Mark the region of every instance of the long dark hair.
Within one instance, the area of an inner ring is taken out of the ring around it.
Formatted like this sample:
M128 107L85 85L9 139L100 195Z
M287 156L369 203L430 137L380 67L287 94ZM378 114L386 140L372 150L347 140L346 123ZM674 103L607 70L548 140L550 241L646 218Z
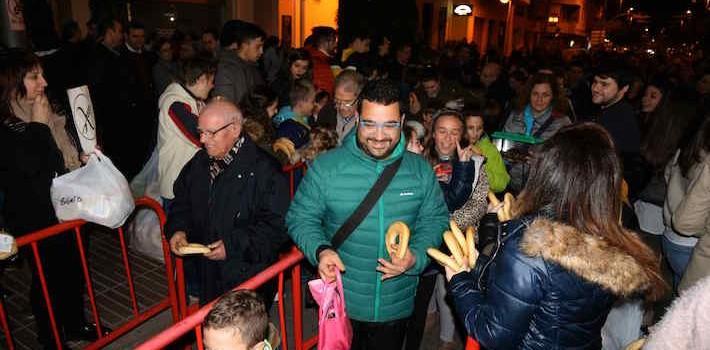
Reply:
M462 141L465 137L466 126L461 113L455 110L443 109L434 114L431 131L426 140L423 155L426 160L433 166L439 163L439 156L433 135L436 131L436 125L439 120L444 117L453 117L461 123L462 127ZM452 161L458 161L458 153L455 151L451 158Z
M651 282L644 291L648 300L657 300L665 293L665 285L660 273L660 261L637 235L624 230L620 222L622 203L620 196L622 179L621 168L612 139L606 130L594 123L582 123L562 128L534 152L529 179L515 204L514 215L519 216L537 213L544 209L551 211L555 219L572 226L581 232L604 239L613 247L618 249L633 257L642 267Z
M0 122L13 116L11 105L12 100L18 101L26 96L27 92L24 83L24 77L34 69L41 66L39 58L33 52L17 49L9 49L0 55Z
M670 96L671 92L667 91L663 95L662 99L656 109L648 114L646 118L647 123L642 134L640 151L642 156L653 172L662 172L666 164L671 160L696 113L690 104L679 101Z
M276 102L278 98L276 94L270 89L264 86L257 86L251 93L243 98L239 106L244 116L249 123L253 122L259 124L263 129L263 136L259 139L270 143L274 130L271 119L268 115L266 108ZM260 140L253 140L257 142Z
M313 64L310 53L304 49L301 48L297 49L289 50L286 61L286 64L282 66L281 74L288 78L289 82L293 83L294 79L291 75L290 69L293 63L299 60L304 60L309 63L309 67L306 73L302 78L310 77L313 68Z
M710 114L706 114L698 130L685 146L681 150L678 161L682 176L687 177L692 167L702 161L702 151L710 154Z

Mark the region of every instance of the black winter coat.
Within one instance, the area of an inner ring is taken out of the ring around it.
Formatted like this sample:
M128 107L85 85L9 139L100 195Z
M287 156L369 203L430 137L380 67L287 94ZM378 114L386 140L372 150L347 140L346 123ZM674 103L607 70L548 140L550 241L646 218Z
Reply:
M50 187L54 178L66 172L62 155L55 142L48 126L40 123L30 122L23 125L22 129L14 130L0 123L0 185L0 191L5 192L5 201L3 209L3 213L9 232L19 236L56 224L57 220L50 196Z
M183 168L174 185L175 198L166 225L166 232L169 239L177 230L186 232L188 242L208 245L221 239L224 243L227 257L225 261L214 261L201 257L198 261L201 284L200 299L202 303L208 302L260 272L276 261L280 250L288 241L284 219L289 205L289 191L286 177L281 171L278 162L246 137L244 142L231 164L210 185L209 158L205 150L200 150Z
M473 273L464 272L453 276L450 282L450 290L458 317L463 320L469 335L478 340L485 349L601 349L601 329L616 298L631 296L648 287L649 280L639 264L631 257L601 240L580 232L569 226L539 218L529 225L521 221L512 221L508 227L509 237L490 268L487 282L488 288L485 293L476 289L475 285L480 269L475 269Z

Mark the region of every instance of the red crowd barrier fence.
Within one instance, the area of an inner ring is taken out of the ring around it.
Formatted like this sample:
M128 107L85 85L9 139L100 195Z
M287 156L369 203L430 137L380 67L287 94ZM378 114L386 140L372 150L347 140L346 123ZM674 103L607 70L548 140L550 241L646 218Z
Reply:
M287 331L285 324L285 315L282 310L285 301L282 285L283 277L286 270L291 269L293 313L294 326L293 327L294 345L297 350L308 349L314 346L317 342L317 336L311 338L304 341L302 323L302 307L301 272L299 263L304 257L302 253L294 247L290 252L282 256L280 260L255 276L233 289L255 289L274 278L279 278L279 284L278 299L281 330L281 349L288 350ZM203 350L201 323L215 302L215 300L194 312L171 327L163 331L137 347L136 350L152 350L166 347L191 331L195 331L197 340L197 348Z
M103 336L98 308L96 303L93 284L87 260L81 229L87 222L80 220L75 220L62 223L16 238L18 249L26 246L30 247L40 282L43 296L47 307L51 329L57 348L62 350L62 346L52 304L52 298L48 291L42 260L39 251L38 244L45 239L62 234L75 234L85 283L92 315L97 327L98 340L89 345L84 349L99 349L139 326L143 323L166 309L170 309L175 323L179 320L179 306L175 286L173 282L175 273L172 263L169 247L164 237L163 231L166 217L161 205L152 199L144 197L136 200L136 208L144 207L153 210L157 215L159 219L162 241L163 254L165 261L165 271L168 287L168 295L157 303L142 312L138 306L123 228L117 228L122 255L122 260L128 285L132 310L133 314L132 318L108 334ZM0 303L0 323L6 339L8 349L14 350L14 344L11 332L2 303ZM178 271L178 275L182 275L182 271Z

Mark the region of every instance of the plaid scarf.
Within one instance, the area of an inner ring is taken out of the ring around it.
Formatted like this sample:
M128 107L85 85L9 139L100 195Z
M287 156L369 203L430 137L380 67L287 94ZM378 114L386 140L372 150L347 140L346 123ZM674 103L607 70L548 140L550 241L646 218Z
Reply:
M235 160L236 156L244 141L244 137L242 135L235 143L231 150L221 159L210 157L209 169L210 171L210 182L213 183L217 176L218 176Z

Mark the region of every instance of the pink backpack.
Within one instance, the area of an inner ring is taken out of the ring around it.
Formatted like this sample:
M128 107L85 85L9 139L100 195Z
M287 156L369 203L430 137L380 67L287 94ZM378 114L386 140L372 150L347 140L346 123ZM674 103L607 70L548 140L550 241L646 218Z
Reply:
M336 270L336 282L327 283L321 279L308 281L309 288L314 299L319 304L319 321L318 350L349 350L351 346L353 332L349 319L347 315L340 272Z

